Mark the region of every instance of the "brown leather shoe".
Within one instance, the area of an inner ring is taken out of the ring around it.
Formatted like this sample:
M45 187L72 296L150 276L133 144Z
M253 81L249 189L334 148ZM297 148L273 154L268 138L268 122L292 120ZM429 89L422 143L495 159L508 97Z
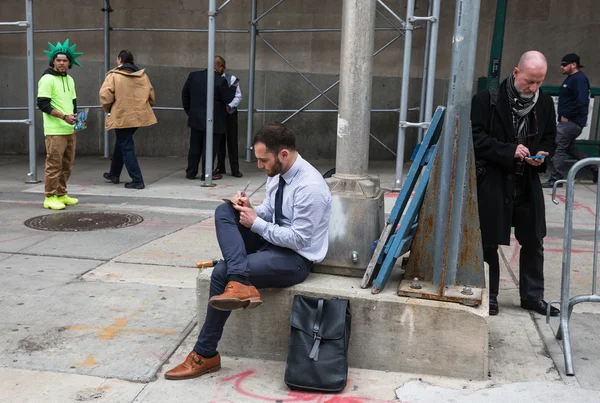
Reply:
M210 298L209 302L210 306L217 310L228 311L240 308L248 309L252 309L262 304L259 292L257 290L254 286L247 286L236 281L229 281L226 286L224 293Z
M220 370L221 366L220 355L217 353L216 357L209 358L205 358L194 351L191 351L183 363L165 373L165 378L171 380L181 380L194 378L202 375Z

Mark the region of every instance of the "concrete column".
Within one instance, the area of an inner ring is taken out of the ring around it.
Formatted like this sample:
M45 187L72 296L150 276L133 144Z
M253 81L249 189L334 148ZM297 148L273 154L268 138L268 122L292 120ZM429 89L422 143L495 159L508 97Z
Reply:
M378 239L384 222L383 193L379 187L379 179L368 177L370 120L371 114L372 78L376 1L343 0L339 106L337 136L336 173L328 181L332 194L332 216L329 229L329 250L326 258L315 270L329 273L362 277L369 260L369 251L374 241Z
M348 178L365 178L368 170L370 121L372 92L372 78L375 16L376 12L376 1L344 0L343 4L339 104L337 133L336 166L336 175L342 175Z

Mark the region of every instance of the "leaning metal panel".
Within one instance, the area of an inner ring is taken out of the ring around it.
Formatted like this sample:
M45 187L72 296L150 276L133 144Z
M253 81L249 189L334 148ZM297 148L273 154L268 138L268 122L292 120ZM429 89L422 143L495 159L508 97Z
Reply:
M25 221L24 225L33 229L46 231L67 232L79 232L94 231L104 229L111 229L122 228L136 225L143 222L143 217L136 214L125 213L97 212L70 212L58 213L34 217Z

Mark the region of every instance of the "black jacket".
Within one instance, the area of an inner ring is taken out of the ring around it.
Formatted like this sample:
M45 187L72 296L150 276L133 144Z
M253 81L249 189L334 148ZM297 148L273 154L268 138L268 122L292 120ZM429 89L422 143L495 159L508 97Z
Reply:
M478 178L478 197L479 213L483 246L509 245L512 220L515 180L515 152L517 147L510 107L508 101L505 80L498 90L498 97L494 109L490 102L490 94L488 90L476 94L472 99L471 116L474 151L478 165L483 162L485 173ZM556 118L553 100L550 96L540 92L539 98L534 108L537 119L537 134L529 148L530 154L534 155L541 150L551 153L544 161L552 157L555 149ZM524 186L532 207L531 214L535 215L535 228L531 229L539 240L546 236L544 195L542 191L539 173L547 170L545 162L537 168L526 164L523 176ZM492 109L494 114L492 123Z
M199 130L206 130L207 73L207 70L201 70L189 74L182 91L182 101L183 107L188 117L188 127ZM226 121L227 113L225 108L227 104L231 102L235 95L235 87L230 87L224 78L214 72L215 78L213 128L213 133L224 133L226 130Z

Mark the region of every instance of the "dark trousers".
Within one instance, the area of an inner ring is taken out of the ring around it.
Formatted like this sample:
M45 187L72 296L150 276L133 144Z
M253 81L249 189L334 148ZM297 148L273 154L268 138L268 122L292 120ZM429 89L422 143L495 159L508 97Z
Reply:
M203 180L205 174L204 151L206 148L206 131L190 128L190 145L188 153L188 165L186 171L186 177L194 177L198 174L199 166L201 163L202 178ZM213 163L216 156L218 146L221 138L225 135L221 133L213 133Z
M535 233L535 217L531 203L516 200L513 209L513 226L515 229L515 236L521 247L520 251L519 266L519 290L521 299L535 301L544 299L544 278L543 271L544 259L543 250L543 239L538 239ZM498 245L492 246L484 246L483 250L484 260L489 266L489 287L490 297L497 297L499 289L500 266L498 252Z
M225 136L222 136L220 140L218 149L217 170L223 173L226 171L225 167L226 147L230 163L231 173L239 173L238 136L238 112L236 111L233 113L227 115L226 126L226 132Z
M133 136L137 129L138 128L124 128L120 129L115 129L116 139L110 169L109 175L119 178L121 174L124 164L133 183L144 183L143 177L141 171L135 152L135 146Z
M548 167L550 174L550 180L554 181L555 180L566 179L568 174L568 169L565 160L567 154L568 154L577 160L587 158L587 155L578 149L575 144L575 141L582 131L582 127L570 121L568 122L559 121L557 125L556 139L556 148L555 153ZM595 166L589 169L597 169Z
M229 275L241 275L247 277L256 288L281 288L290 286L300 283L305 280L309 273L311 264L309 261L290 249L280 247L270 244L249 229L239 224L239 214L228 204L222 204L215 210L215 221L217 237L224 260L215 266L211 277L209 298L223 293L229 280ZM222 335L224 326L231 312L216 310L209 305L204 323L194 349L199 354L203 356L211 356L216 353L218 343Z

